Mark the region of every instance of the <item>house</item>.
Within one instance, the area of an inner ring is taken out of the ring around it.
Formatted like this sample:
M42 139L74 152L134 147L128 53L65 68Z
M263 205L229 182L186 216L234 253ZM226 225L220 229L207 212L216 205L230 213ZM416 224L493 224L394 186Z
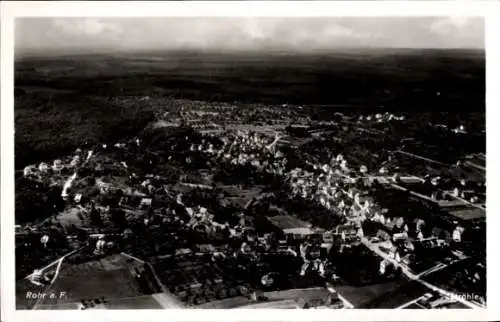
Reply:
M412 251L416 248L415 247L412 241L408 239L406 239L403 244L405 249L408 251Z
M203 253L209 253L211 254L216 252L216 251L215 247L211 244L201 244L197 245L199 251Z
M283 231L288 238L295 239L304 239L307 237L311 237L315 235L321 234L321 232L315 229L314 229L307 227L296 227L298 228L294 228L284 229Z
M75 155L70 163L71 168L72 167L76 167L80 162L80 156L76 155L76 157Z
M442 228L437 227L433 227L431 232L431 236L437 238L438 238L444 233Z
M82 194L79 193L75 195L74 198L75 203L80 203L82 198Z
M453 230L452 237L453 241L457 242L461 242L462 240L462 236L465 229L463 227L459 226L457 226L454 231Z
M384 240L384 241L391 240L391 236L387 231L380 229L379 229L376 235L379 239Z
M61 160L59 159L57 159L53 161L53 164L52 169L54 172L58 172L62 170L63 169L63 165Z
M317 235L322 238L323 231L320 229L312 228L310 224L290 215L278 215L271 217L267 217L268 221L274 226L278 229L289 239L303 239Z
M392 239L394 240L392 241L404 240L408 238L408 234L405 232L401 232L403 233L397 233L393 234Z
M425 225L425 221L419 218L415 218L413 222L415 229L416 232L421 232L423 228Z
M394 219L389 218L391 217L386 217L385 224L386 229L391 232L395 230L396 224L396 220Z
M321 243L320 248L323 249L326 254L328 254L330 250L331 250L333 246L333 242L331 243Z
M333 243L334 241L334 233L330 231L326 231L328 232L323 233L323 242L326 243Z
M150 207L152 203L152 199L150 198L143 198L140 203L140 207Z
M397 247L392 247L389 253L389 256L398 262L402 261L401 260L400 252Z
M101 194L107 194L109 193L111 189L111 185L100 180L98 180L97 179L96 184L99 189Z
M385 260L381 260L379 267L379 274L381 275L385 275L387 266L390 264L387 260L383 259Z
M343 242L344 241L351 241L359 239L359 237L362 237L362 229L354 225L350 224L345 224L347 225L338 225L335 229L335 235L340 236Z
M439 239L435 237L429 237L431 238L426 238L415 242L415 246L426 249L432 249L442 247L446 245L445 241L441 239Z
M335 230L335 234L338 235L342 234L343 233L347 235L356 235L357 233L357 228L355 225L349 224L343 224L345 225L340 225L336 226Z
M39 171L43 173L46 173L48 171L49 167L47 164L48 163L43 162L39 164Z
M31 165L32 166L28 166L24 168L24 176L27 177L31 175L34 175L36 172L36 167Z
M415 262L415 255L410 253L407 253L402 259L401 257L401 262L406 265L410 265Z

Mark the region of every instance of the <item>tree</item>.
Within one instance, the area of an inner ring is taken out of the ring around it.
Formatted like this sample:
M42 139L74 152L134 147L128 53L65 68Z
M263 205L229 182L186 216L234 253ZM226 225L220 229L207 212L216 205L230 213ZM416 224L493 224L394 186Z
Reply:
M50 234L51 240L54 248L55 246L57 249L62 248L64 248L68 246L68 241L65 235L58 229L54 229L51 229Z
M82 242L86 241L89 236L87 232L83 229L77 229L77 239L81 242Z
M94 203L92 206L92 209L90 213L90 220L92 225L100 227L104 224L100 213L99 210L96 209Z
M17 96L21 96L26 95L26 91L23 89L19 87L15 87L14 90L14 94L15 98Z
M42 183L36 183L22 177L17 179L15 184L16 194L15 200L16 204L16 221L21 222L26 222L38 219L44 219L63 210L65 205L64 201L61 197L61 189L57 187L49 187Z
M110 218L115 227L123 229L124 228L128 227L128 221L127 221L125 212L122 209L118 208L113 208L111 211L111 216Z

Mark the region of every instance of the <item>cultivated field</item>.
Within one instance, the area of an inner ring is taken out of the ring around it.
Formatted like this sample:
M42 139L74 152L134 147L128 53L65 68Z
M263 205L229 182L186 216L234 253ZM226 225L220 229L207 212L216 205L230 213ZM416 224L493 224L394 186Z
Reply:
M139 268L142 264L138 262L126 260L122 255L114 255L97 260L89 261L79 264L75 264L68 261L63 262L59 275L53 284L43 288L37 288L27 280L18 284L18 309L34 305L36 309L40 308L45 309L72 309L83 300L99 299L105 301L107 308L130 308L132 303L137 304L139 308L161 308L160 304L149 295L144 295L132 274L134 268ZM37 301L22 301L27 291L38 292L57 295L52 298L48 296Z

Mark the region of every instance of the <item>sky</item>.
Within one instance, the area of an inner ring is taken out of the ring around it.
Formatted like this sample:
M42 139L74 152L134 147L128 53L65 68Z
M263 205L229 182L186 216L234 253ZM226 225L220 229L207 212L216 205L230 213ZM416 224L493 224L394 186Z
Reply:
M346 17L274 18L227 17L221 18L180 17L88 18L17 18L15 25L15 50L21 52L78 50L80 52L106 50L182 49L215 50L263 50L268 49L291 50L332 50L348 47L425 48L484 48L484 18L466 17Z

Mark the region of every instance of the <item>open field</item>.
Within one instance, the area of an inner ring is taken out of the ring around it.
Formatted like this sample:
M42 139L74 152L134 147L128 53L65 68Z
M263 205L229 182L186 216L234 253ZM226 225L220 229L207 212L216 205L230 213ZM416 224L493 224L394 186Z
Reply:
M427 290L426 288L415 282L411 282L403 278L399 279L400 280L383 283L357 287L353 286L340 286L334 287L337 291L357 308L394 308L419 296L424 294Z
M16 282L16 309L31 309L37 304L38 300L36 299L29 298L28 293L29 292L36 294L41 293L45 293L48 288L47 286L38 286L31 283L28 279L24 279Z
M486 284L486 270L484 260L481 264L476 258L471 258L453 264L443 269L424 277L425 280L451 292L455 292L457 294L467 294L473 297L472 302L480 302L486 300L486 294L485 290Z
M454 216L463 220L467 220L484 219L486 218L486 211L470 206L465 206L467 207L462 207L457 209L453 209L448 212L453 216Z
M127 298L117 298L108 300L105 304L98 308L100 309L116 309L120 310L127 309L163 309L163 306L155 299L153 295L145 295L143 296L139 296ZM36 310L72 310L79 309L80 301L74 301L76 302L54 303L56 304L46 303L42 303L36 306Z
M36 306L35 308L41 307L45 309L58 308L70 308L83 300L92 299L103 299L108 302L110 308L119 308L130 304L129 302L135 302L134 298L138 297L142 301L136 302L141 306L147 305L149 303L150 308L157 308L162 307L155 301L145 297L131 271L141 266L142 264L128 261L121 255L114 255L99 260L95 260L79 264L71 263L71 257L62 264L60 272L57 278L53 284L43 288L36 287L28 281L24 281L18 284L17 295L18 293L18 301L17 306L20 308ZM34 292L40 292L48 294L54 294L55 297L48 296L37 301L22 301L28 291Z
M240 297L242 296L211 302L196 306L193 308L206 309L226 309L239 308L244 309L257 308L270 309L268 308L285 309L296 309L298 304L298 299L308 300L318 298L326 298L329 293L325 288L321 288L298 289L293 289L281 291L265 292L263 294L267 299L267 301L260 303L251 302L247 297Z

